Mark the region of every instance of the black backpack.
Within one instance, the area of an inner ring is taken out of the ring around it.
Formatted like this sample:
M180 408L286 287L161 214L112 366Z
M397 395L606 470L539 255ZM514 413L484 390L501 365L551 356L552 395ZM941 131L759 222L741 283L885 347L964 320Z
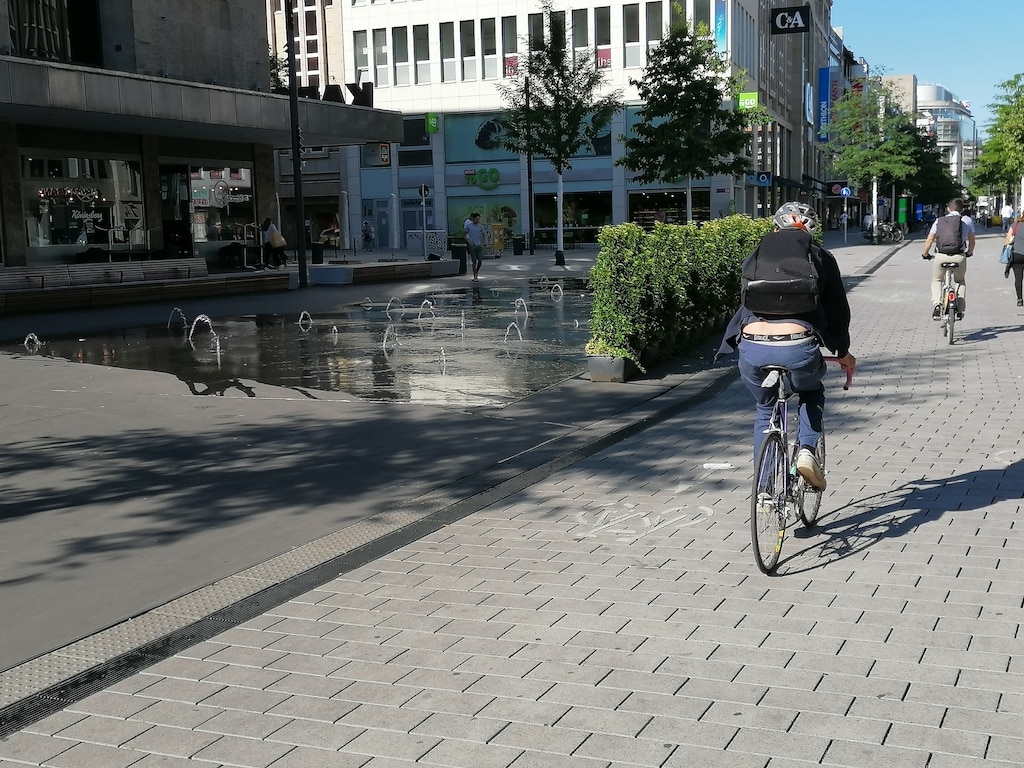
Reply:
M818 307L822 286L812 255L817 251L810 234L803 230L782 230L766 235L744 264L741 277L742 303L746 308L759 315L790 317L816 311Z
M961 215L947 215L938 218L935 223L936 229L935 241L936 249L939 253L949 255L961 254L964 250L963 224Z

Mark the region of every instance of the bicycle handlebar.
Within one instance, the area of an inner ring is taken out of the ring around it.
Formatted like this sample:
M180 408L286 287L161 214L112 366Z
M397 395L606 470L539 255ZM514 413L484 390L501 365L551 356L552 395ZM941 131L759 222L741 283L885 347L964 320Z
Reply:
M844 390L848 390L852 382L854 372L853 368L846 371L846 381L843 387ZM823 360L839 363L839 357L829 356L825 356Z

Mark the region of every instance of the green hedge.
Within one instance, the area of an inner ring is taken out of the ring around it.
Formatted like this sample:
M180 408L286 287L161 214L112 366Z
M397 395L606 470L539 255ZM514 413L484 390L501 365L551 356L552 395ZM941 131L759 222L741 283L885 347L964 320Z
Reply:
M644 366L685 352L689 340L709 322L737 308L740 292L740 270L745 259L771 227L771 220L736 215L695 225L667 225L658 223L650 233L633 223L604 227L599 234L599 255L589 277L594 296L591 311L591 337L586 350L588 354L605 354L628 358L644 371Z

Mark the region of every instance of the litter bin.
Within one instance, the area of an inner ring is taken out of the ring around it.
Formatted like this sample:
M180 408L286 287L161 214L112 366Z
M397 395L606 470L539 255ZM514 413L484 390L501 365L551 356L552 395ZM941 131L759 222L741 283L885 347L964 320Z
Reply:
M324 244L320 242L313 242L311 245L311 260L312 264L324 264Z
M467 265L468 247L466 244L452 243L451 248L452 256L453 260L457 259L459 262L459 275L463 275L467 274Z
M512 239L513 255L519 256L524 254L525 248L525 236L514 236Z

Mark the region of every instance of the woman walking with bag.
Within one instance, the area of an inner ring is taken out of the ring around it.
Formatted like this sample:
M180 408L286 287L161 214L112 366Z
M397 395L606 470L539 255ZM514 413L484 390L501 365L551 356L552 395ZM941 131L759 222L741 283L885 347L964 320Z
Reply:
M287 263L285 252L286 242L276 225L267 216L260 227L263 234L263 259L265 268L272 267L279 268Z
M1024 295L1022 295L1022 287L1024 287L1024 227L1022 227L1024 216L1021 216L1008 230L1005 240L1001 260L1005 259L1009 250L1009 261L1005 263L1004 277L1008 278L1012 268L1014 275L1014 285L1017 297L1017 307L1024 307Z

